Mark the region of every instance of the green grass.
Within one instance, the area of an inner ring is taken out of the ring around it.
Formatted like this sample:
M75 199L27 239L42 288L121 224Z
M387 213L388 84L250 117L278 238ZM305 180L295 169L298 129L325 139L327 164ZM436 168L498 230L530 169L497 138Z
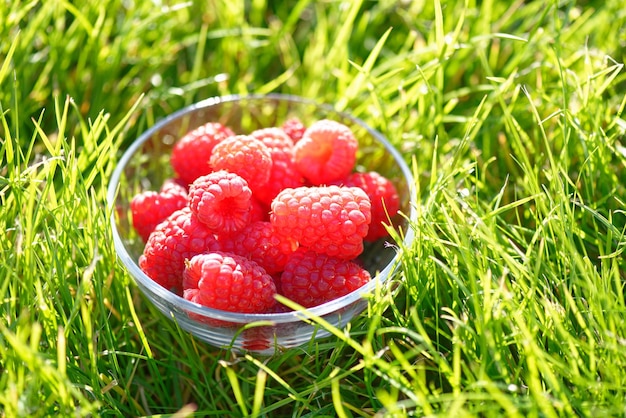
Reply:
M622 1L351 1L197 1L16 1L0 3L0 227L0 416L242 416L345 417L398 416L624 416L626 393L626 128L625 13ZM385 134L402 152L416 173L415 242L403 251L397 292L373 296L368 310L334 335L268 358L216 349L191 337L149 305L115 258L105 197L107 183L117 159L137 135L160 118L192 102L217 94L283 92L314 98L354 113Z

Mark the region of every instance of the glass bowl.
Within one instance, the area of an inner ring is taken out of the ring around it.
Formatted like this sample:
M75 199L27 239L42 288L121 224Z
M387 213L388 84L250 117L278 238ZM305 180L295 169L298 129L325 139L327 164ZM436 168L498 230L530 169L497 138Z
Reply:
M333 119L349 126L358 140L357 169L365 171L376 171L393 181L400 196L400 211L404 216L394 217L394 224L402 230L403 246L409 247L414 237L412 229L407 227L407 219L414 219L414 182L411 172L398 151L379 133L357 118L335 110L330 106L295 96L272 94L268 95L234 96L210 98L187 107L161 120L138 137L122 156L112 175L108 188L107 197L112 210L111 222L115 249L119 259L146 297L167 317L177 322L181 328L214 346L270 354L306 343L313 338L328 337L329 332L307 319L307 315L300 311L266 314L248 314L227 312L209 308L190 302L162 287L148 277L138 266L138 258L142 254L144 243L133 229L129 203L133 196L145 190L158 190L163 182L174 175L168 159L175 142L187 132L208 122L219 122L230 127L236 133L249 133L256 129L280 125L290 117L297 117L306 125L318 119ZM382 239L373 243L366 243L364 252L359 258L372 276L372 280L356 291L327 303L308 309L309 313L340 328L367 307L367 300L363 295L372 294L376 286L385 284L398 267L398 248Z

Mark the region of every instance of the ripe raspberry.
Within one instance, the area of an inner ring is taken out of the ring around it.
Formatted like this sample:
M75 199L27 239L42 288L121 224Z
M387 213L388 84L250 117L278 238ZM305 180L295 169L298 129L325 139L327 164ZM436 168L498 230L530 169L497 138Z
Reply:
M221 252L217 251L194 256L187 262L183 274L184 298L211 308L234 312L247 313L262 313L274 305L274 296L276 288L272 278L264 269L254 262L236 254Z
M159 224L150 236L139 259L139 266L147 276L165 288L176 293L182 292L182 275L186 260L197 254L209 251L215 251L219 249L219 245L212 231L210 230L194 216L187 206L171 214L166 220Z
M172 150L170 162L174 170L181 180L188 184L192 183L199 176L209 174L212 170L208 163L213 149L216 144L229 137L234 135L233 131L228 127L216 122L210 122L195 129L188 133L176 142Z
M270 218L271 222L279 233L295 240L302 246L321 253L346 259L353 259L363 251L363 238L367 235L369 224L371 220L371 205L367 195L361 188L331 185L331 186L289 188L280 192L272 203Z
M165 180L160 190L162 192L169 192L184 193L186 196L188 189L188 184L181 179L177 178L170 178Z
M292 254L281 276L281 287L282 295L305 307L313 307L348 294L366 284L371 278L369 272L352 261L337 258L309 251L303 251L299 250Z
M252 193L247 183L243 178L236 174L221 170L198 178L191 185L189 191L189 207L202 223L217 234L230 234L241 229L250 222L250 213Z
M254 195L258 200L267 205L271 205L272 200L277 196L279 192L286 188L294 188L303 186L305 183L304 179L300 173L296 168L292 158L281 158L277 155L273 162L270 172L270 177L267 184L254 190Z
M289 137L296 143L301 139L306 129L305 125L298 119L298 118L294 117L287 120L283 123L282 128Z
M269 128L264 128L253 131L250 135L261 142L268 147L273 157L276 154L288 154L291 158L293 155L293 151L294 141L282 129L275 127L271 127Z
M273 327L263 326L257 326L250 328L243 329L242 335L243 339L242 344L242 348L249 351L262 351L270 349L274 340L274 332Z
M257 130L249 134L261 141L269 148L272 159L272 166L270 170L269 180L266 184L260 187L253 188L254 195L262 202L269 206L274 197L284 188L292 187L298 187L304 185L304 180L302 176L295 167L294 159L293 142L282 129L274 127Z
M269 204L266 204L253 195L251 199L250 212L250 216L249 223L260 221L269 221Z
M335 121L327 120L321 120L312 124L305 132L302 139L298 141L294 147L295 163L296 167L305 178L315 185L329 184L337 180L347 177L353 169L356 161L356 154L358 143L351 130L345 125Z
M344 180L338 183L345 186L354 187L358 187L364 190L369 197L372 205L371 209L372 219L368 233L364 240L368 241L373 241L388 236L388 232L384 224L390 224L390 219L396 215L399 209L399 196L394 185L390 180L378 173L373 171L362 173L353 173Z
M284 313L290 312L294 311L290 308L276 301L274 305L268 309L265 313ZM277 288L277 293L281 293Z
M187 202L187 194L186 190L168 186L160 192L150 191L145 191L132 197L130 204L133 226L145 243L147 241L150 234L156 227L160 223L168 217L173 212L186 206Z
M270 222L255 222L250 224L239 232L233 241L233 252L256 262L265 269L267 273L274 274L282 271L290 254L297 249L297 242L287 237L277 234Z
M209 163L214 171L225 170L237 174L246 180L248 184L251 188L259 187L265 185L269 178L272 161L270 151L262 142L248 135L236 135L221 142L214 147Z

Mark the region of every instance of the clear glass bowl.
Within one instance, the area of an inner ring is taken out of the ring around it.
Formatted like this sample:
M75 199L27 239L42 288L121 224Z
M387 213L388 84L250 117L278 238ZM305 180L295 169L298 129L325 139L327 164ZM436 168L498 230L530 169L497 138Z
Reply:
M301 312L265 314L241 314L211 309L188 301L158 285L142 272L137 263L145 244L133 229L130 211L130 201L134 195L146 190L158 190L165 179L173 177L173 171L169 163L169 156L174 143L188 131L208 122L219 122L230 127L237 133L247 133L263 127L280 126L287 118L298 117L306 125L323 118L336 120L349 126L359 141L357 165L360 170L368 171L375 170L393 181L400 195L402 216L396 217L395 222L403 232L404 246L409 247L414 236L412 229L407 227L406 217L414 219L414 183L411 172L397 150L379 133L358 119L328 106L295 96L272 94L268 95L234 96L210 98L187 107L161 120L137 138L121 158L110 180L107 197L112 209L112 230L116 252L121 262L145 295L165 316L177 322L181 328L212 345L269 354L306 343L313 338L327 337L330 333L316 325ZM345 296L308 310L311 314L322 318L336 327L342 327L367 307L367 300L362 296L373 293L377 284L384 285L395 271L398 264L397 248L380 239L374 243L367 243L360 259L374 279L361 288Z

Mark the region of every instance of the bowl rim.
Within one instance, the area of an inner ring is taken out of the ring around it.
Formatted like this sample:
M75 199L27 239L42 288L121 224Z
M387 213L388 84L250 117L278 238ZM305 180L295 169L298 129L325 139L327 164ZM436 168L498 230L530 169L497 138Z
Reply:
M284 101L313 106L331 114L347 119L363 128L371 135L390 153L400 169L408 187L409 203L409 214L404 214L410 222L416 219L416 210L413 204L416 200L416 193L414 179L410 169L397 149L379 132L360 119L344 111L340 111L328 104L321 103L314 100L290 94L271 93L242 95L236 94L210 97L185 107L161 119L135 139L118 161L110 178L107 190L107 199L115 251L118 258L138 285L168 304L168 308L171 312L172 307L208 318L242 324L260 321L269 321L275 325L300 321L311 316L321 317L338 311L362 299L364 295L371 293L380 282L381 286L395 271L398 267L401 255L401 249L397 248L394 256L383 269L378 271L367 284L348 294L318 306L306 308L307 316L300 311L293 311L277 313L237 313L210 308L187 300L157 284L144 273L127 250L117 228L115 209L119 182L125 169L137 150L157 132L170 123L200 109L206 108L224 103L261 100ZM415 234L410 225L403 232L403 245L412 242Z

